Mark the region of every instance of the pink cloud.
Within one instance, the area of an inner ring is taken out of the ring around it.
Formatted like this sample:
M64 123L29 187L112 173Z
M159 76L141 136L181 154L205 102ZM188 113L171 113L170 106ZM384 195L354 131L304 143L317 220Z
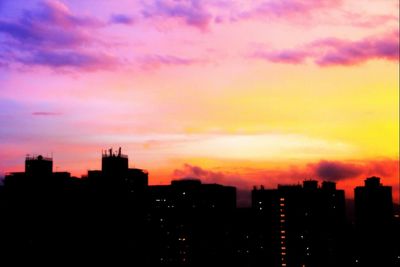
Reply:
M399 57L399 42L398 31L394 31L384 35L368 37L361 40L355 41L333 38L321 39L305 45L297 49L272 51L257 51L250 57L262 59L271 62L280 63L297 64L301 63L310 58L316 64L320 66L330 66L339 65L348 66L360 64L373 59L382 59L392 61L398 61Z
M267 18L273 18L296 19L304 19L309 17L315 12L317 12L322 9L333 8L341 5L342 0L317 0L313 1L303 0L271 0L267 1L264 1L260 4L254 7L247 11L240 13L237 19Z
M22 58L18 60L26 65L35 66L45 66L55 68L61 68L76 69L92 71L115 68L114 67L118 64L118 60L112 56L99 53L79 52L69 51L63 52L59 51L55 52L49 51L38 51L33 53L28 57Z
M147 55L143 57L139 60L143 68L147 70L156 69L162 66L186 66L196 64L200 62L199 60L191 58L180 57L171 55L162 55L155 54L151 55Z
M32 115L37 116L58 116L63 114L59 112L52 112L42 111L38 111L36 112L32 112Z
M311 46L321 50L321 53L314 59L315 63L321 66L342 65L354 65L362 63L372 59L383 59L393 61L398 61L399 57L399 39L398 31L393 32L383 36L366 38L359 41L349 41L330 39L322 40L311 45Z
M275 53L271 53L260 51L255 52L252 56L252 57L256 58L265 59L265 60L277 63L299 64L304 62L305 59L309 56L308 52L299 50L300 51L290 50L283 50Z
M176 19L181 21L187 25L203 30L207 29L208 26L212 19L212 15L206 8L202 1L198 0L169 1L161 0L153 0L151 4L145 5L142 14L145 18L151 19L155 18L170 19Z

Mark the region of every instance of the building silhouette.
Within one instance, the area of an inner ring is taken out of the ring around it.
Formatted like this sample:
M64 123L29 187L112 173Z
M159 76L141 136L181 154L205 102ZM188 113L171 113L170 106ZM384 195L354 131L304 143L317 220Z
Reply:
M365 180L365 185L354 188L355 198L355 217L357 240L357 251L355 259L357 266L392 266L400 254L400 251L394 252L394 244L400 240L395 238L392 193L392 188L389 186L383 186L380 182L380 178L376 177L370 177Z
M201 266L223 264L228 257L228 240L226 234L230 220L229 216L234 212L236 205L236 188L217 184L202 184L200 180L194 179L184 179L172 181L170 185L149 186L149 197L151 238L153 246L153 254L150 260L153 266Z
M334 182L323 182L320 188L317 180L305 180L302 185L279 185L277 189L255 188L252 192L252 207L256 215L256 225L257 231L255 251L258 262L271 266L339 266L343 254L341 250L343 244L342 236L345 224L345 199L343 190L337 190Z
M197 267L203 266L286 267L397 266L400 262L400 217L394 217L391 188L380 183L380 178L372 177L365 180L365 185L355 188L355 222L351 225L346 217L344 190L336 189L336 183L326 181L308 180L296 185L280 185L276 188L255 187L252 191L252 205L247 208L236 208L236 187L205 183L195 178L185 178L173 181L168 185L148 185L149 173L140 168L130 168L128 156L111 149L101 153L101 170L91 170L81 178L72 177L69 172L53 172L53 159L41 156L27 156L25 160L25 171L9 173L0 189L0 264L12 260L15 265L39 265L75 264L124 266Z

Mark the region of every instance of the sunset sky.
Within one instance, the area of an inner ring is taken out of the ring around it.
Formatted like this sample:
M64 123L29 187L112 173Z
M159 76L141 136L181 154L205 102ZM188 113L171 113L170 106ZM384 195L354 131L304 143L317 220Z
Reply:
M56 171L69 171L78 177L91 169L99 169L102 149L122 147L122 152L130 156L130 166L149 170L151 184L169 183L172 178L197 177L204 181L234 185L244 189L263 184L267 187L274 187L278 184L293 184L309 178L338 181L338 188L346 189L346 196L350 198L354 186L363 184L365 178L372 175L381 176L383 184L393 186L394 199L398 202L399 160L399 2L390 0L353 1L341 0L231 0L136 0L103 1L95 0L44 1L0 0L0 177L9 172L23 170L25 154L53 155Z

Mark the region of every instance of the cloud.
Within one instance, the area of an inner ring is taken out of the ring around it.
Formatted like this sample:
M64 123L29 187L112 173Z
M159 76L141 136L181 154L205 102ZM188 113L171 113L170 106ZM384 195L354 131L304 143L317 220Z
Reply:
M215 168L206 168L186 163L180 168L174 170L173 175L175 179L191 177L200 179L205 183L215 183L237 187L238 206L248 206L250 202L250 192L253 187L263 185L267 188L275 188L279 185L292 185L299 184L308 179L316 179L321 181L346 182L340 183L339 189L345 187L347 194L352 195L353 186L361 185L364 179L371 176L378 176L382 178L385 183L394 186L398 183L399 177L399 161L390 159L377 159L375 160L343 161L337 161L323 160L306 164L293 165L284 167L271 166L263 168L245 167L239 167L237 161L233 167Z
M216 183L224 185L235 186L237 189L237 205L240 207L247 207L251 205L251 194L250 192L251 184L243 178L237 173L215 171L202 168L198 166L192 165L186 163L179 169L175 169L173 173L174 177L179 179L190 178L196 178L200 179L204 183Z
M131 25L135 23L135 20L133 16L131 16L123 14L112 14L110 18L110 23L118 24L122 24Z
M366 38L359 41L348 41L336 39L329 39L321 40L310 45L325 52L324 53L315 58L315 63L321 66L342 65L354 65L362 63L371 59L383 59L393 61L398 61L399 57L399 42L398 31L383 36Z
M364 172L362 166L353 164L336 161L327 161L323 160L315 164L311 164L310 166L313 170L316 176L324 180L333 181L337 181L347 179L354 178L358 176Z
M260 51L255 52L252 56L253 58L257 58L266 60L271 62L278 63L299 64L304 62L304 61L309 55L307 52L303 51L286 50L282 50L282 51L271 53Z
M236 186L242 188L247 188L251 185L238 174L236 173L208 170L201 167L186 163L179 169L175 169L173 172L173 176L177 178L187 178L189 177L201 179L204 183L217 183L227 185Z
M22 17L16 21L10 21L0 20L0 31L6 34L15 41L25 46L30 46L35 47L40 45L42 47L74 47L90 41L90 34L84 29L91 28L96 28L104 25L103 23L93 18L76 16L72 15L68 7L58 1L47 1L39 3L39 8L34 10L25 10Z
M310 59L316 64L320 66L333 66L337 65L346 66L350 66L360 64L373 59L381 59L391 61L398 61L399 57L399 44L398 31L394 31L387 34L369 37L356 41L333 38L328 38L315 41L297 49L272 51L256 51L249 57L261 59L271 62L277 63L298 64Z
M154 0L149 4L145 5L142 11L143 17L149 19L155 18L170 19L175 19L180 21L184 23L189 26L195 27L201 30L206 30L208 27L212 19L212 15L206 8L202 1L198 0L184 0L180 1L164 0Z
M61 52L55 52L39 51L32 54L31 56L19 59L21 63L22 61L25 65L29 65L33 66L35 65L46 66L56 68L74 68L91 71L102 69L106 69L114 67L117 63L117 60L113 57L108 55L100 54L93 54L85 52L75 52L71 51Z
M32 115L37 116L57 116L62 115L62 113L56 112L50 112L38 111L36 112L32 112Z
M369 177L370 176L379 176L385 178L398 177L399 173L399 160L384 160L342 161L337 161L323 160L316 162L311 162L307 164L293 165L283 168L272 166L263 168L243 167L238 166L232 167L207 169L202 167L186 163L180 168L174 170L173 177L178 178L192 177L197 178L209 183L217 183L235 186L242 189L249 189L256 185L265 185L268 187L273 187L279 184L296 184L306 179L315 179L338 182L344 180Z
M21 64L28 67L43 66L59 69L63 68L90 71L104 69L109 69L117 64L117 60L112 56L97 52L88 52L93 48L97 48L100 43L92 32L96 29L106 25L102 22L92 17L73 15L67 6L58 1L47 1L39 3L37 9L29 10L25 10L22 17L16 21L4 20L0 20L0 32L8 37L0 46L0 50L6 54L2 61L2 65L13 63Z
M261 18L271 19L282 18L286 20L290 20L294 19L299 20L303 20L308 18L312 16L314 12L318 12L322 9L333 8L337 7L341 5L341 0L316 0L312 1L304 0L270 0L268 1L264 1L259 4L252 7L248 10L240 13L232 20L235 20Z
M55 48L75 47L89 41L89 35L82 31L74 29L72 30L63 30L56 25L45 26L41 23L33 22L26 23L20 22L14 22L0 21L0 31L11 37L20 47L33 48L40 46L42 47Z
M147 55L139 59L140 63L141 63L143 68L146 69L156 69L162 66L186 66L195 64L200 62L200 61L196 59L180 57L169 55L160 55L154 54L152 55Z

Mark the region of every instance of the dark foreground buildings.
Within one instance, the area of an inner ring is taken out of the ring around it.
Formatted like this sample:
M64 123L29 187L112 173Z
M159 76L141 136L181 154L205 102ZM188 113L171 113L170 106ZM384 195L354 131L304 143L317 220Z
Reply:
M122 266L268 266L272 267L397 266L400 262L399 235L399 221L394 220L391 188L380 184L379 178L373 177L367 179L364 187L355 188L355 224L350 223L346 217L344 191L336 189L336 183L307 180L301 185L279 185L277 189L254 188L252 192L252 206L248 208L236 208L236 188L217 184L206 184L193 178L172 181L170 185L148 186L148 173L143 169L129 168L128 157L119 151L105 151L102 155L102 169L89 171L87 175L79 179L65 172L53 172L53 159L40 156L26 157L25 172L8 174L0 191L0 266L33 265L57 266L62 264L95 266L99 265Z
M356 234L358 243L357 246L356 260L360 265L364 266L368 264L375 266L388 266L395 261L400 265L400 245L399 247L400 238L399 233L400 225L395 225L396 221L394 221L393 214L392 187L384 186L380 183L380 178L376 177L371 177L365 180L365 185L356 187L354 191L355 195Z
M278 186L278 189L254 189L252 193L252 207L256 216L258 253L259 262L264 261L266 266L341 266L343 262L341 258L343 254L345 223L345 199L343 190L337 190L334 182L323 182L320 188L316 180L303 181L303 185L283 186Z

